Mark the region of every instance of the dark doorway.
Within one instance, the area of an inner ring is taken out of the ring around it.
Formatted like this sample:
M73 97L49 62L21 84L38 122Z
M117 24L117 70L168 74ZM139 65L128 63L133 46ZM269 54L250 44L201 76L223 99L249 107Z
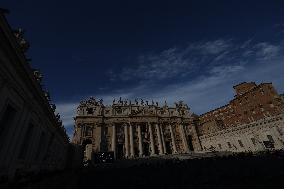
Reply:
M85 149L87 144L92 144L92 140L91 139L87 139L83 141L82 144L84 151Z
M172 154L171 143L168 141L165 142L166 152L168 154Z
M188 135L188 146L190 151L194 151L192 140L192 136L190 135Z
M145 156L149 156L150 155L149 152L149 143L147 142L143 142L143 153Z
M134 149L134 153L135 157L138 157L139 155L139 150L137 146L135 146Z
M116 158L118 159L122 159L123 157L123 144L118 144L117 147Z
M159 154L159 150L158 145L155 145L154 148L155 154Z

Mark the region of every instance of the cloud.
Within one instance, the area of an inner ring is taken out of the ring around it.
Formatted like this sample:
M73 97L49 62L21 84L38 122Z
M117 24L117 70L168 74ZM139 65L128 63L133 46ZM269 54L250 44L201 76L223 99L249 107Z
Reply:
M126 81L135 79L146 80L161 80L173 78L177 76L186 76L196 71L198 67L202 66L207 60L207 56L217 56L215 61L222 59L228 54L228 50L232 45L230 40L223 40L220 39L218 40L204 42L192 43L188 47L184 48L180 48L174 47L160 52L155 54L152 53L148 54L144 54L138 57L138 65L133 67L126 67L119 71L118 70L119 74L115 74L115 70L109 70L108 75L111 81L119 80Z
M130 81L147 82L159 82L165 80L170 80L179 77L190 77L193 75L202 71L203 74L208 74L212 73L212 69L221 65L228 64L237 68L240 64L242 65L256 61L261 61L273 59L279 55L282 49L283 44L274 44L267 42L254 42L252 38L243 42L238 42L237 40L229 39L218 39L218 40L198 42L191 43L185 47L173 47L155 54L151 53L145 53L137 58L137 64L125 67L120 70L108 70L109 81L119 81L126 82Z
M110 90L104 93L96 93L88 95L84 95L76 102L57 103L58 110L63 118L63 122L71 136L72 132L73 118L75 115L75 111L79 101L89 96L93 96L104 99L104 104L111 104L114 98L119 98L133 100L137 98L143 98L147 100L153 100L163 104L166 99L169 105L177 101L182 100L187 103L193 112L200 114L226 104L233 98L234 94L232 86L245 81L268 82L272 82L277 89L283 92L284 88L284 64L283 43L276 44L272 44L268 42L255 43L251 40L237 43L233 43L233 40L219 40L211 42L196 43L193 51L193 43L184 49L178 48L171 48L155 55L155 54L139 56L139 65L135 68L124 67L121 75L117 75L113 71L111 76L122 82L122 88L118 90ZM134 87L123 87L124 78L127 81L127 77L142 80ZM188 77L193 70L198 70L198 74L193 77ZM169 83L164 80L172 77L175 82ZM203 50L202 53L195 52L198 48ZM219 50L213 50L214 43ZM182 77L181 81L176 79Z
M72 138L73 131L74 121L73 117L76 115L76 108L78 104L78 102L69 102L65 103L56 103L56 112L58 112L61 116L62 121L64 126L66 129L67 133L70 138Z
M172 48L161 52L161 53L157 54L153 55L154 54L141 55L138 59L138 63L139 63L137 67L127 67L122 69L121 74L115 75L113 71L109 72L112 79L117 78L126 81L135 78L145 80L145 79L149 80L154 79L161 80L174 77L179 74L187 72L191 72L194 66L193 61L186 58L182 55L183 52L175 48Z
M256 54L257 58L259 58L265 60L270 59L275 57L279 54L280 50L280 46L269 44L266 42L261 42L263 43L259 43L254 46L257 48Z
M190 45L188 49L193 50L197 50L202 54L206 55L210 54L214 55L219 54L229 49L232 45L231 40L217 39L219 40L216 40L204 42L192 43L194 44Z

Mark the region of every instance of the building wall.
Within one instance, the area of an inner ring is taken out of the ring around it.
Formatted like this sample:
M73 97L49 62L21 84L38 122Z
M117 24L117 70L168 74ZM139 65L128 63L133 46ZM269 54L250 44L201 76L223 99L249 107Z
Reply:
M86 153L86 159L90 158L88 154L90 145L92 146L92 152L114 151L117 158L129 158L167 154L188 153L191 151L200 151L201 148L194 122L194 118L186 104L181 103L176 103L176 107L169 107L165 105L161 107L154 103L150 105L147 101L134 103L123 101L115 103L111 106L104 106L102 102L98 102L93 97L88 100L81 102L77 110L77 115L75 118L75 130L73 139L73 143L83 145Z
M205 151L232 151L236 152L255 151L259 151L268 149L272 149L265 146L265 141L269 141L269 134L272 138L274 146L274 149L284 149L284 115L283 113L273 117L268 117L252 122L248 124L244 124L233 128L225 129L224 130L209 134L200 136L201 145Z
M68 143L68 138L62 127L61 128L40 85L36 79L24 54L4 16L0 10L0 101L0 177L5 176L12 177L18 174L24 174L28 172L36 172L44 170L50 170L63 169L65 166Z

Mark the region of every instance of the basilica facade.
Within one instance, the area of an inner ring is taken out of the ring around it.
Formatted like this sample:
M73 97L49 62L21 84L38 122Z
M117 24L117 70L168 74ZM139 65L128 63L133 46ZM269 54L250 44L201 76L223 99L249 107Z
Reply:
M188 153L191 151L200 151L201 148L194 122L196 117L190 111L188 106L182 102L175 103L175 107L170 107L165 103L162 107L152 101L151 105L148 101L137 100L133 103L130 101L114 100L112 105L106 107L101 100L97 101L94 97L86 101L82 101L77 109L77 115L75 118L75 130L73 138L73 143L84 145L85 151L85 158L90 159L92 153L113 151L116 159L140 157L170 154L177 154Z
M226 105L206 113L199 116L191 112L188 106L181 101L175 104L174 107L169 107L166 102L161 106L157 103L140 100L131 101L123 100L113 101L112 105L104 105L103 101L92 98L81 102L77 109L77 115L75 118L75 129L72 142L79 145L82 145L85 152L85 159L91 159L93 153L104 152L114 152L115 159L142 157L170 154L180 154L194 152L222 151L241 152L284 149L284 106L283 95L279 95L271 83L262 83L258 85L253 82L248 83L244 82L234 86L236 93L235 98Z

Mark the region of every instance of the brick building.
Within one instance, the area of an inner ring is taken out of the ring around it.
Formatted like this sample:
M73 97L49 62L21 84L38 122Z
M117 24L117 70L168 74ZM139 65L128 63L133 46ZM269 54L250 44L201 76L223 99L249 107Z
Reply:
M200 125L198 130L200 135L207 134L226 129L239 125L246 124L267 117L275 116L279 114L283 109L284 105L283 101L271 83L262 83L258 85L253 82L248 83L244 82L233 87L236 93L235 98L226 105L203 114L200 117Z

